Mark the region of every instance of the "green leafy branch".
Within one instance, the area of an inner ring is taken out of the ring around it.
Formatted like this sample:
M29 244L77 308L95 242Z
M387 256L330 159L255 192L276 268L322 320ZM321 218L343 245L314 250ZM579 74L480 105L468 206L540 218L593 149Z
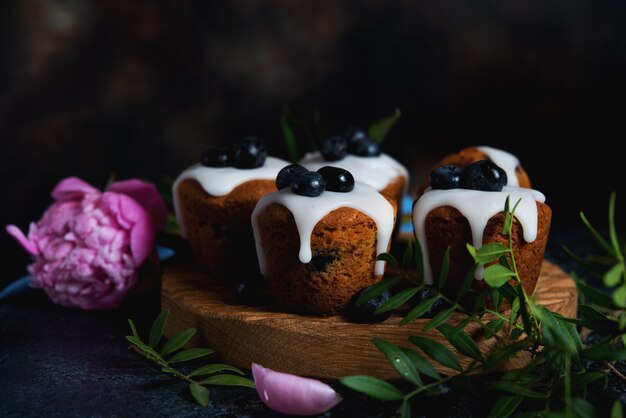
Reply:
M590 371L585 368L582 358L606 360L626 360L626 350L616 344L618 334L596 346L584 349L575 324L585 324L596 330L619 332L623 329L621 315L608 317L592 307L582 308L582 322L574 318L566 318L534 303L524 290L515 260L512 234L515 210L519 200L511 210L508 198L505 205L502 233L504 244L500 242L488 243L477 249L468 245L468 250L476 265L466 274L454 299L443 293L449 269L450 248L445 252L435 294L416 305L401 320L401 326L420 318L440 299L449 303L450 307L439 312L424 326L423 331L435 329L462 355L470 359L469 365L464 368L456 353L434 339L422 335L409 337L409 341L421 351L396 346L382 339L373 339L373 343L384 354L401 377L414 385L415 389L405 393L390 383L368 376L349 376L342 379L344 385L377 399L401 402L398 411L402 417L410 417L410 399L417 395L433 395L442 383L459 383L465 386L471 386L469 375L480 370L491 371L498 365L526 350L532 360L526 367L494 377L486 386L491 390L504 393L493 404L489 417L511 416L526 399L531 406L543 401L544 409L531 411L517 416L560 416L567 417L595 415L595 409L586 399L587 387L591 385L606 385L607 375L602 371ZM404 269L402 274L385 279L362 295L356 303L360 304L404 282L409 283L377 309L377 313L397 309L412 299L424 286L419 280L423 275L423 256L419 241L415 237L415 242L408 245L400 264L390 253L379 256L397 269ZM498 338L495 349L485 359L476 342L464 329L472 322L482 329L484 339ZM490 288L473 295L472 306L466 307L476 268L484 268L484 279ZM616 308L616 302L599 291L586 289L594 301L601 302L605 309ZM621 405L617 403L613 406L612 417L622 417ZM444 365L450 371L441 375L431 361ZM457 324L447 323L455 311L462 320ZM616 234L612 232L612 247L615 253L619 245ZM412 263L416 267L417 277L408 271ZM508 304L508 310L501 309L505 300ZM624 259L615 256L617 262ZM622 269L620 279L624 278Z
M186 374L175 368L173 365L207 356L215 352L209 348L191 348L180 351L196 333L196 328L185 329L168 340L162 338L169 314L169 310L165 309L158 316L152 325L149 335L148 343L142 341L132 320L128 319L132 335L125 336L127 340L132 344L130 348L161 367L162 372L167 373L188 383L191 395L202 406L208 406L210 392L205 386L215 385L220 386L235 386L255 388L254 382L244 377L244 372L235 367L226 364L216 363L209 364L196 369ZM219 372L231 372L236 374L221 373Z

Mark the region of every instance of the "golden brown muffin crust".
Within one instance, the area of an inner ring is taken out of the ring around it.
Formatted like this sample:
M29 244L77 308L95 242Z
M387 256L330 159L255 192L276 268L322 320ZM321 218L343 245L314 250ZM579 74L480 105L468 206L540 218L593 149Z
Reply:
M313 229L311 239L312 261L306 264L299 260L300 238L292 213L284 206L274 203L267 207L257 218L260 237L264 248L267 267L266 280L273 292L278 303L284 308L324 315L333 315L345 308L353 295L361 289L380 281L381 277L374 275L377 225L369 216L351 208L340 208L331 212L319 221ZM392 199L387 198L394 208L395 214L396 206Z
M475 264L466 247L466 243L472 243L472 235L468 220L456 209L450 206L443 206L434 209L427 215L425 223L427 243L433 277L437 278L440 272L443 258L446 248L450 245L450 257L449 274L444 291L451 297L456 297L459 288L466 273ZM545 203L537 202L538 216L538 228L536 240L528 244L523 237L523 227L516 218L513 223L512 234L513 250L519 274L525 291L529 294L533 292L540 273L551 222L551 208ZM485 228L483 236L483 244L490 242L500 242L508 246L507 238L501 232L505 213L501 212L492 217ZM474 290L480 290L488 286L484 281L475 280L473 286Z
M208 194L195 179L187 179L180 183L177 192L179 196L181 215L186 228L188 240L198 263L207 270L211 278L219 281L227 279L243 279L252 274L259 273L251 221L251 214L259 199L266 194L276 190L275 180L254 180L243 183L224 196L213 196Z

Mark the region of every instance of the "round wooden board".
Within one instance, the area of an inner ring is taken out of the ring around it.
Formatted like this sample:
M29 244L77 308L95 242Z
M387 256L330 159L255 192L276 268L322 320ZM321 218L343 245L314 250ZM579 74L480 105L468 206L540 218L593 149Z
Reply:
M371 339L377 337L388 340L396 345L415 348L407 339L412 335L429 335L454 350L437 330L422 333L422 329L429 319L419 319L403 327L399 327L400 317L393 317L380 324L357 324L348 322L341 316L319 317L274 311L266 307L251 307L234 304L232 289L208 285L207 275L193 265L175 265L164 271L162 286L162 307L171 310L165 335L169 337L186 328L194 327L199 330L190 345L214 348L222 361L247 369L255 362L276 370L306 376L335 379L348 375L366 374L385 379L398 378L398 374L394 371L385 358L371 343ZM541 274L534 295L537 301L549 309L567 316L575 316L577 307L577 292L573 279L552 263L544 261ZM476 339L483 354L488 355L495 347L496 339L484 340L476 324L470 324L464 329ZM512 359L499 370L508 370L523 367L530 359L522 356ZM459 354L462 365L467 366L471 360ZM454 314L450 323L460 322L462 316ZM438 366L439 370L445 372L446 367Z

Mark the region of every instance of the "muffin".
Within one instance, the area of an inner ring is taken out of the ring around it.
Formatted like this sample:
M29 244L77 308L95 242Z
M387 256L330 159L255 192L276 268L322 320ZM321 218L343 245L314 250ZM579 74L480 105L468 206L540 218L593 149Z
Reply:
M388 251L395 220L396 206L392 199L379 193L371 187L363 183L356 182L350 191L335 191L334 182L326 176L326 181L315 173L306 171L294 177L290 185L263 197L257 205L252 215L252 220L260 269L276 300L283 308L321 315L336 314L347 306L353 295L363 288L378 282L384 273L385 262L375 260L378 254ZM328 190L311 192L311 185L326 183Z
M504 206L508 196L512 205L521 200L515 212L512 230L513 249L517 266L524 289L529 295L533 292L540 273L551 222L551 210L545 202L545 196L536 190L505 185L506 175L501 172L500 184L490 185L480 188L459 188L429 189L415 202L413 210L413 224L423 249L424 261L424 283L433 284L434 278L439 276L445 251L450 246L450 258L449 273L444 292L455 298L466 272L475 264L466 247L468 242L478 249L488 242L501 242L506 245L508 239L501 233L504 219ZM478 290L487 285L483 283L483 268L476 270L474 288ZM489 162L484 162L489 169L502 170ZM481 183L468 180L466 186Z
M176 180L173 186L174 209L181 228L181 235L188 240L198 264L208 272L211 278L220 281L242 278L254 273L256 264L256 254L250 218L255 206L261 197L276 190L275 179L277 173L289 162L273 157L268 157L262 142L252 139L243 141L235 147L235 152L224 150L210 150L204 155L202 164L197 164L183 171Z
M508 186L531 188L531 183L527 173L521 165L518 158L512 154L502 150L486 146L471 146L463 149L457 153L447 155L434 165L433 169L447 165L455 165L464 168L475 162L482 160L490 160L503 169L507 175L508 179ZM425 178L418 190L418 197L430 186L429 178Z
M398 207L408 187L409 177L407 169L397 161L380 150L380 145L370 138L361 130L352 128L343 135L337 135L327 138L322 145L321 151L308 153L300 160L300 164L310 170L317 170L321 167L331 165L343 168L351 173L357 181L367 184L383 194L392 198Z

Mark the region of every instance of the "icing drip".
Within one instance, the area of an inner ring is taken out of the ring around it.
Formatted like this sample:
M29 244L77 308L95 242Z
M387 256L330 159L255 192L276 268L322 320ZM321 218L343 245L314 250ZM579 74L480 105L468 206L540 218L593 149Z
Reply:
M490 218L504 210L504 206L507 196L510 196L510 202L511 208L520 198L521 200L514 215L523 227L523 237L526 242L533 242L537 237L538 217L536 201L544 203L545 197L541 192L531 189L507 186L500 192L489 192L461 189L439 190L428 189L416 202L413 211L413 224L422 247L424 262L424 283L433 284L432 272L429 259L428 248L425 231L425 225L426 217L433 209L444 206L450 206L456 208L468 220L472 234L472 245L477 249L482 246L484 230ZM483 268L476 270L475 278L482 281Z
M370 217L377 224L376 249L377 255L387 251L394 225L394 213L392 205L379 193L371 187L363 183L356 182L352 192L344 193L326 191L319 196L313 198L294 194L287 188L265 195L258 203L252 215L252 221L260 270L264 276L266 272L266 264L264 248L258 230L257 218L269 205L276 203L286 207L293 215L300 238L299 260L303 263L309 263L312 258L312 252L310 244L311 235L316 224L329 213L342 207L352 208ZM385 261L376 261L375 268L375 274L380 275L384 274Z
M388 155L383 153L377 157L361 157L350 154L338 161L326 161L319 151L305 154L303 158L300 160L300 164L312 171L316 171L322 167L327 166L339 167L348 171L354 176L355 180L367 184L379 191L383 190L389 183L401 176L406 179L405 184L405 189L408 185L408 171L403 165Z
M228 194L238 186L246 182L254 180L274 180L281 169L289 164L287 161L272 157L267 157L264 165L260 167L252 169L240 169L233 167L208 167L197 164L190 167L181 173L173 184L173 197L175 213L180 225L181 230L181 234L184 238L186 234L180 211L180 203L178 193L178 187L183 180L190 179L195 179L210 196L223 196Z
M503 169L507 173L508 186L519 186L516 170L520 163L518 158L512 154L502 150L486 146L479 146L478 149L487 155L488 158L494 163Z

